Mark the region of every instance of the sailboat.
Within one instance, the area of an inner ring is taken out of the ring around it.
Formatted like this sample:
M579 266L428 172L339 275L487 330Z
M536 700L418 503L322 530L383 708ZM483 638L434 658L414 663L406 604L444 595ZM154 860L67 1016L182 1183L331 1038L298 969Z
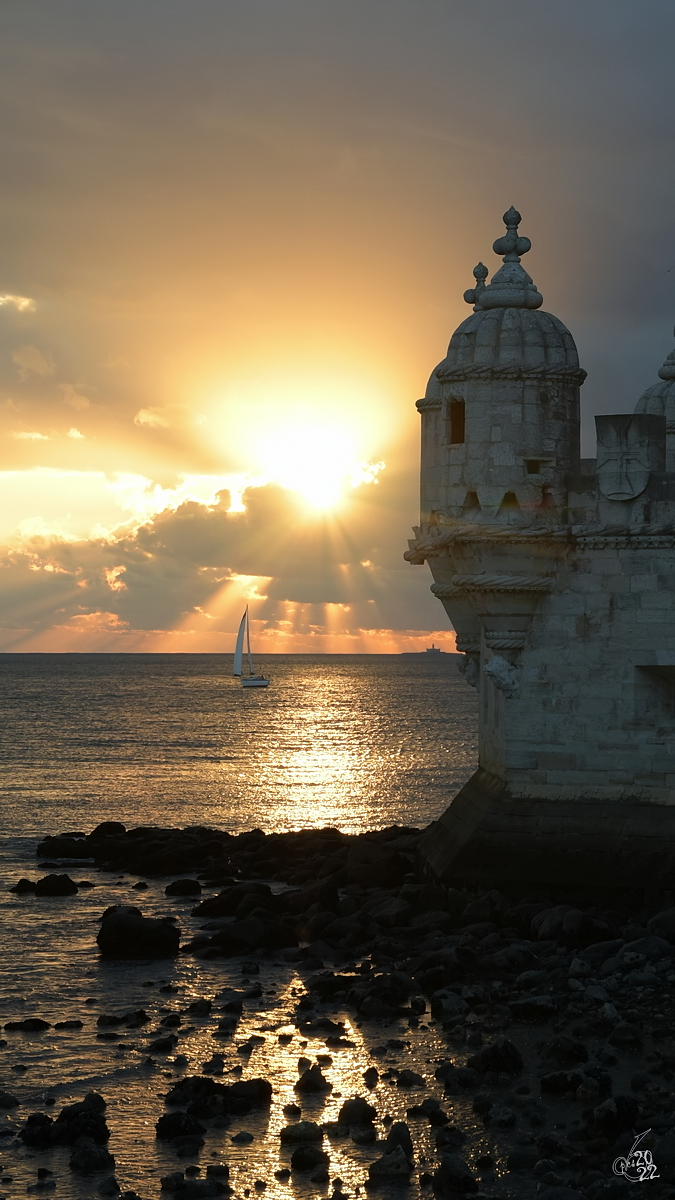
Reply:
M233 675L241 678L242 687L269 687L270 680L262 675L255 674L250 645L250 633L248 611L247 605L239 627L235 650ZM246 636L246 641L249 672L248 676L243 676L242 669L244 638Z

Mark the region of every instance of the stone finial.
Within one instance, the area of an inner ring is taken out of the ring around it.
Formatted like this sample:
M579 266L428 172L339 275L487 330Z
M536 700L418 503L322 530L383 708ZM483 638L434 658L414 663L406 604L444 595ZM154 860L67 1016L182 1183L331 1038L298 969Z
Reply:
M520 262L520 256L528 252L532 248L530 239L518 235L518 227L522 219L521 215L512 205L503 216L503 220L507 228L507 233L493 242L493 249L496 254L503 255L503 262Z
M476 281L475 287L464 292L463 297L466 303L474 305L474 311L480 311L479 297L485 289L485 281L488 275L488 269L481 261L473 270L473 274Z
M675 380L675 349L668 356L658 372L660 379L668 381Z
M477 311L496 308L516 308L537 309L543 304L543 298L536 288L531 278L520 263L520 257L531 249L530 239L518 235L518 229L521 219L520 214L512 205L503 217L508 232L493 243L493 251L503 256L503 265L493 277L489 285L473 289L472 295ZM464 298L470 303L469 293L466 293Z

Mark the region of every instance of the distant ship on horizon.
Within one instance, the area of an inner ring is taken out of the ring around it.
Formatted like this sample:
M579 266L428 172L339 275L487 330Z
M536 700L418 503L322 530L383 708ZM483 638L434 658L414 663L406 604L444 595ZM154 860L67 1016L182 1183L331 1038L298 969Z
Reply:
M437 647L432 641L432 645L424 650L416 651L401 652L402 654L408 656L413 655L418 656L423 654L436 657L441 655L450 657L455 653L451 651L449 652Z

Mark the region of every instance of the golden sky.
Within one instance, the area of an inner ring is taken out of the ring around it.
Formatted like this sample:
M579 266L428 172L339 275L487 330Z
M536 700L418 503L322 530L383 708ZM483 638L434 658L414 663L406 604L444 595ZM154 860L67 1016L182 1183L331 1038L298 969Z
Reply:
M502 232L501 213L513 202L523 214L522 231L534 241L527 265L549 309L571 327L589 378L583 389L586 454L594 412L630 410L670 349L675 304L674 171L671 52L675 12L669 0L469 0L114 0L3 0L0 26L0 650L229 650L244 603L250 603L256 645L274 651L392 651L454 644L442 608L429 593L429 573L401 561L417 512L418 418L413 405L467 310L461 298L478 259L497 267L490 243Z

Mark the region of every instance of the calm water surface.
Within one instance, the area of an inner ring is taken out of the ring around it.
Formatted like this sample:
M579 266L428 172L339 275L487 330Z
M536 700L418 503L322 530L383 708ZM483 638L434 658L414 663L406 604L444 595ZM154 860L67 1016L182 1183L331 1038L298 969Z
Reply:
M131 824L210 824L236 832L257 826L267 831L331 824L351 833L397 823L422 827L438 816L476 765L476 696L457 673L453 658L390 656L272 656L259 660L273 685L265 691L244 691L228 673L232 661L217 655L0 655L0 747L3 836L0 845L0 917L4 932L0 1021L39 1015L50 1022L78 1018L85 1024L80 1032L5 1033L6 1045L0 1049L0 1084L23 1102L0 1125L19 1125L50 1096L56 1096L56 1110L94 1088L106 1097L118 1180L147 1199L159 1197L159 1176L184 1165L153 1132L170 1079L180 1072L170 1057L148 1064L144 1033L133 1031L112 1042L97 1039L96 1015L142 1007L151 1015L153 1031L164 1013L243 982L238 960L202 962L186 957L160 963L101 963L95 947L98 917L109 903L140 903L146 915L176 915L185 939L197 928L190 902L164 896L165 879L150 880L147 892L130 891L136 877L99 874L86 865L64 866L75 879L89 877L96 886L73 897L39 899L7 892L20 875L40 878L34 852L37 837L59 831L90 828L108 818ZM243 1118L225 1131L210 1131L199 1162L228 1161L235 1198L264 1178L267 1197L306 1199L331 1192L298 1179L290 1188L272 1175L281 1164L277 1132L286 1121L280 1109L294 1098L298 1055L325 1052L323 1044L278 1043L279 1034L295 1032L288 1018L305 985L293 965L261 959L262 997L247 1003L240 1027L229 1043L213 1040L214 1019L199 1019L179 1043L193 1073L217 1050L226 1058L224 1082L264 1074L276 1087L272 1112ZM78 1179L67 1167L68 1152L13 1149L3 1137L0 1152L1 1196L25 1195L41 1165L54 1171L55 1197L72 1200L95 1196L100 1176ZM370 1064L372 1047L397 1029L368 1031L349 1025L354 1048L332 1052L332 1096L302 1105L307 1119L334 1120L343 1098L364 1091L361 1073ZM373 1150L340 1141L331 1148L331 1177L339 1174L352 1196L361 1188ZM408 1064L433 1077L434 1032L406 1030ZM373 1098L379 1112L402 1118L413 1098L381 1079ZM256 1137L249 1148L234 1147L229 1139L243 1127ZM238 1047L253 1032L260 1040L250 1057L240 1055ZM158 992L168 982L177 992Z
M55 832L63 826L88 830L105 818L134 823L210 824L236 831L258 826L268 831L330 824L350 833L397 823L424 826L437 817L475 767L476 697L457 672L455 656L268 656L257 664L273 678L269 689L245 689L230 675L231 659L216 655L0 655L0 754L5 835L24 836Z

